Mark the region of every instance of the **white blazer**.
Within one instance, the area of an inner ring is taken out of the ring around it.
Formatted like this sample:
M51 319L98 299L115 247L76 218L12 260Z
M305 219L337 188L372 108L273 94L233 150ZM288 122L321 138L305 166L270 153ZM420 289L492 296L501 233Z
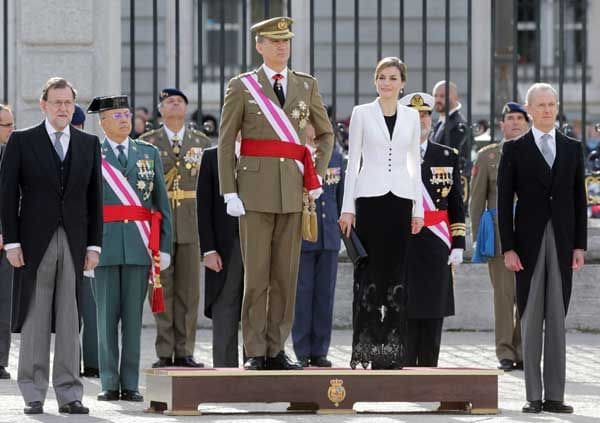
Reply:
M391 139L378 99L373 102L355 106L352 113L349 130L349 153L345 183L342 211L355 214L355 199L361 197L370 197L381 196L390 192L399 197L413 200L413 217L424 217L421 188L420 125L419 113L414 109L401 105L398 101L396 122Z

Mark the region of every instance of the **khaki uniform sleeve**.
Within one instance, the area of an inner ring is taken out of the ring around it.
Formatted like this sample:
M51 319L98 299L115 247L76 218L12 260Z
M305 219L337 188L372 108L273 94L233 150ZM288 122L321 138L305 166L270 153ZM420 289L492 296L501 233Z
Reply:
M315 143L317 147L315 158L315 165L317 173L324 178L331 156L334 143L333 130L321 97L316 79L313 82L310 105L310 120L315 130Z
M221 194L232 193L237 193L237 186L235 176L235 143L236 137L242 126L244 110L244 105L243 84L238 78L234 78L229 82L224 100L220 123L218 145L218 168Z
M480 152L477 157L473 167L474 171L471 178L471 194L469 206L469 213L471 220L471 233L472 241L475 242L477 237L478 230L481 217L486 207L488 192L487 193L488 183L488 164L484 154Z

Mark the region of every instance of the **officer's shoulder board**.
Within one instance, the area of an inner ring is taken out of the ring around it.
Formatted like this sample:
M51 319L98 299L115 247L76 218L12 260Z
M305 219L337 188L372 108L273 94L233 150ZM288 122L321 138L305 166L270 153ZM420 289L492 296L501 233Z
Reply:
M161 131L163 127L155 129L154 129L144 133L140 135L137 139L139 140L143 140L147 142L152 142L154 138L155 137L159 136L159 131Z
M294 70L292 70L293 74L300 77L307 78L312 80L316 79L313 76L307 73L301 72Z
M500 143L493 143L491 144L490 144L481 148L478 152L478 157L480 157L485 153L489 153L494 151L492 150L498 150L500 147Z
M208 140L210 143L210 139L206 136L206 134L200 130L196 128L190 128L186 130L189 130L192 137L197 139Z
M156 146L149 142L138 138L139 139L133 140L133 142L141 147L149 148L154 150L158 150L158 148Z

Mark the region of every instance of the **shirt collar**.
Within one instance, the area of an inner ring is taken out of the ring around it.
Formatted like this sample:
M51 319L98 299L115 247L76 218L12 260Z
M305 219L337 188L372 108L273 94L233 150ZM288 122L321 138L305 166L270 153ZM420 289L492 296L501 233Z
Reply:
M181 141L183 139L185 131L185 126L184 126L176 133L170 130L167 126L168 125L163 125L163 126L168 137L168 138L170 142L175 135L177 135Z
M428 145L428 141L427 139L422 143L420 145L420 151L422 151L426 152L427 150Z
M538 129L534 126L532 126L532 133L534 137L535 142L539 144L540 141L542 136L546 133ZM553 126L552 130L547 133L551 136L551 138L550 142L555 143L556 130Z
M276 74L281 74L283 77L283 79L279 81L282 82L282 83L287 80L287 78L288 70L286 66L281 72L278 72L270 68L265 64L263 63L262 67L269 81L272 83L273 81L272 77Z
M54 139L54 134L57 132L62 132L64 138L65 137L70 137L70 125L68 125L61 131L59 131L53 127L46 117L44 122L45 124L45 129L53 141Z
M129 146L129 137L128 137L120 144L116 142L111 140L110 138L106 137L107 141L108 139L109 144L115 153L115 155L117 155L119 150L116 148L120 145L124 146L124 154L127 155Z

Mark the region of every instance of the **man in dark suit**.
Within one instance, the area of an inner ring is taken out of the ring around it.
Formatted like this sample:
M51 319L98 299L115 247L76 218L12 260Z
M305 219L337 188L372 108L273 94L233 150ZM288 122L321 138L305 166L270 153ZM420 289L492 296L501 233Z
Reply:
M431 127L431 116L433 97L425 93L414 93L401 98L400 103L419 111L421 126L421 134L420 141L422 192L425 211L425 227L417 234L411 236L407 258L408 314L405 365L435 367L438 363L444 317L454 315L454 298L451 265L459 265L463 260L463 253L465 246L465 221L459 174L457 150L426 140Z
M501 243L506 267L516 273L517 303L521 319L523 354L527 402L522 412L537 413L543 411L573 413L573 407L564 404L565 372L565 321L572 285L572 272L582 269L587 240L587 215L583 157L580 143L560 133L554 126L558 104L556 91L550 84L536 83L527 91L527 110L532 119L532 129L520 138L504 145L498 173L498 208ZM543 345L544 355L543 387L540 367Z
M204 151L199 172L197 190L198 229L201 249L205 267L205 303L204 312L205 316L212 319L213 341L213 367L238 367L238 333L243 291L243 266L240 248L238 219L226 214L226 204L219 192L217 151L216 147Z
M102 237L102 192L100 162L100 145L97 137L80 131L70 125L77 91L64 78L54 77L45 82L39 106L46 117L41 124L31 128L13 132L7 145L0 173L1 215L7 259L15 269L13 297L12 322L13 332L21 332L21 340L18 371L18 385L26 403L25 414L42 414L48 386L50 345L50 336L53 325L56 333L53 372L53 385L61 413L86 414L90 411L82 405L83 386L79 377L79 323L78 308L83 271L93 269L98 264Z

